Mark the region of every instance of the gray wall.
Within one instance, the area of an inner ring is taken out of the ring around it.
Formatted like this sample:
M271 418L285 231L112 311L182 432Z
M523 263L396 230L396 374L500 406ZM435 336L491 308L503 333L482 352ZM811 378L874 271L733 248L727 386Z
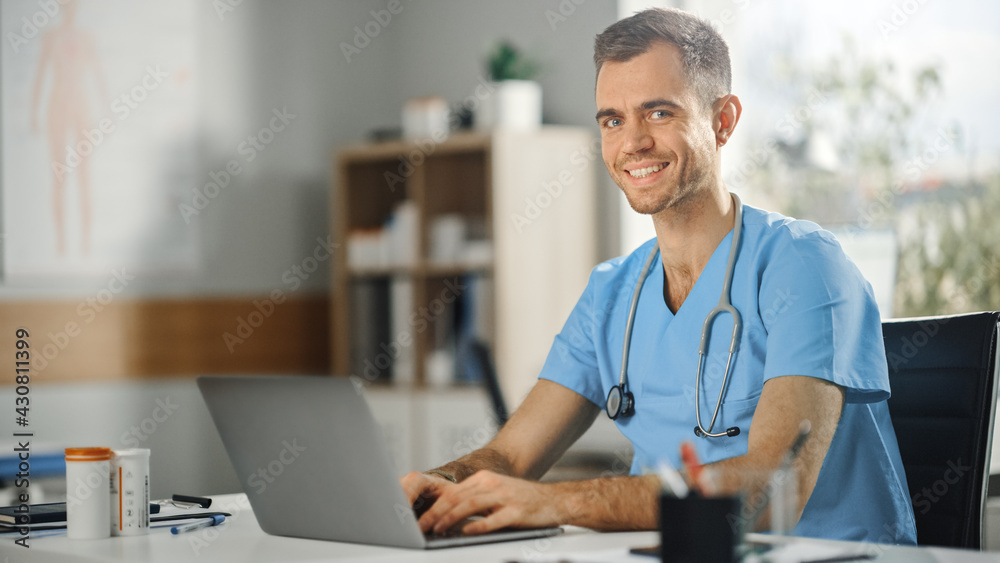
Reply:
M394 42L398 79L395 83L390 109L397 110L408 97L426 95L442 95L450 101L464 100L472 95L481 78L486 78L485 57L499 39L508 39L534 56L543 65L539 79L543 89L543 120L547 123L588 127L598 135L595 119L593 49L594 37L617 19L617 3L609 0L513 0L501 2L490 1L434 0L409 3L399 16L399 28L388 28L387 40ZM600 216L594 218L598 234L598 256L603 260L619 254L618 189L611 181L603 167L598 165Z
M577 7L571 0L517 1L402 0L402 8L350 62L341 51L341 43L353 43L357 31L373 20L372 11L383 13L389 0L290 0L279 2L247 0L220 18L211 2L200 3L197 22L199 78L199 169L193 174L198 188L235 155L237 144L265 124L274 108L285 108L297 116L219 198L196 218L200 236L201 263L197 275L142 275L125 290L127 296L260 294L282 286L281 273L312 252L315 238L328 232L330 155L341 145L361 141L372 128L399 126L401 108L406 98L439 94L454 103L469 97L486 73L483 59L496 40L507 37L536 56L543 63L544 119L551 124L594 126L592 50L593 36L616 18L615 1L589 1ZM106 281L69 278L38 284L0 284L0 299L85 297ZM616 254L618 235L616 210L596 218L602 258ZM602 209L617 210L616 189L602 172ZM304 291L324 292L330 277L322 270L305 282ZM550 25L545 12L559 13L560 3L575 10L563 20Z
M273 108L285 108L298 117L234 182L225 195L199 215L202 262L198 276L175 278L141 276L126 289L127 296L262 294L282 285L280 274L312 251L315 238L328 233L329 179L332 152L339 146L359 141L374 127L398 127L402 102L411 97L434 94L455 102L470 96L485 73L483 58L496 39L509 38L534 53L543 63L544 112L545 122L594 128L592 37L615 19L615 2L587 1L552 29L544 11L558 12L559 0L498 2L449 0L403 1L403 8L350 63L341 52L341 43L354 41L356 25L363 28L372 18L371 10L384 10L387 0L295 0L276 2L247 0L220 19L210 1L200 4L198 20L200 79L200 163L194 177L203 179L232 157L239 142L266 122ZM192 380L172 380L163 382L33 385L32 404L40 442L57 448L68 444L103 443L120 448L123 432L153 415L157 399L172 398L181 407L140 445L151 448L154 497L176 492L201 493L236 490L236 482ZM27 298L82 298L92 294L94 280L60 279L45 287L0 285L0 300ZM617 201L614 186L603 187L601 210L612 210L597 218L602 258L612 255L617 247ZM306 282L305 291L326 292L331 279L322 269ZM0 388L0 401L11 404L12 388Z

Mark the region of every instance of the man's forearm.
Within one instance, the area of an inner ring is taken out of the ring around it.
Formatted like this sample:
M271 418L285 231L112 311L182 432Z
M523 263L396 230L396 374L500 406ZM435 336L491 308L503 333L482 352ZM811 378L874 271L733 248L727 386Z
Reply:
M451 474L460 482L480 470L488 470L499 474L514 476L510 461L501 453L487 446L441 466L438 469Z
M571 481L546 484L553 489L563 514L562 523L603 531L640 530L654 530L658 528L658 514L660 487L659 479L653 475L604 478L582 481Z

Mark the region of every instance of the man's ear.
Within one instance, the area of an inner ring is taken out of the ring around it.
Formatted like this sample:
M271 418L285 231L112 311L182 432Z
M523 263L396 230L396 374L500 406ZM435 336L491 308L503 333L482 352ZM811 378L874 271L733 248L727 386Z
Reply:
M726 144L733 134L742 112L742 108L741 103L737 96L730 94L719 99L715 104L714 113L713 127L716 137L717 149Z

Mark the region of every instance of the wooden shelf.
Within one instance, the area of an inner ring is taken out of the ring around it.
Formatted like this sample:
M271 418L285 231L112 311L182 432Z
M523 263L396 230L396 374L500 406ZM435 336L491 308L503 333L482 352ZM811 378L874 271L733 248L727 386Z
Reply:
M456 133L439 143L433 143L432 141L416 142L396 140L379 143L369 143L350 145L341 149L338 155L338 159L354 162L364 162L384 160L396 160L401 156L408 159L414 151L423 152L424 156L459 153L483 153L489 150L491 136L475 133Z
M476 310L489 310L481 337L492 347L504 391L514 404L534 380L552 341L582 290L596 258L594 161L600 162L600 150L595 153L593 136L585 129L547 127L531 133L456 134L439 143L396 141L348 146L335 153L331 218L336 240L347 242L352 233L379 229L402 203L411 201L417 212L416 263L411 266L349 268L346 251L339 253L333 262L331 366L334 373L343 375L392 371L380 356L405 340L412 346L413 388L435 387L428 384L425 365L447 328L449 312L433 314L413 324L387 328L392 308L379 305L362 312L360 303L405 293L416 313L451 301L459 277L463 288L470 279L482 284L481 297L469 296ZM433 260L431 225L443 216L462 218L471 231L468 238L489 242L493 259L486 263L444 263ZM545 213L526 230L512 218L524 212L528 201L541 201ZM377 329L384 341L373 347L369 331ZM553 180L561 183L556 196L544 192Z
M493 264L461 264L431 263L426 265L414 266L400 266L369 268L350 268L348 274L349 278L371 278L401 276L430 277L457 276L472 274L482 274L487 275L492 272Z

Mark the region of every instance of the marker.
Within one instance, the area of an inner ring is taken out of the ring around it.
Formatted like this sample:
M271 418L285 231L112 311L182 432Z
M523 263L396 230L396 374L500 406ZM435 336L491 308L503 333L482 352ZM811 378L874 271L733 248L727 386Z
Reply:
M203 528L219 525L225 521L225 516L220 514L209 517L202 520L186 524L175 526L171 528L171 533L175 535Z
M698 458L697 453L692 443L688 441L684 441L681 445L681 460L685 470L688 474L689 479L693 485L694 492L700 493L700 483L699 479L702 470L702 466Z

